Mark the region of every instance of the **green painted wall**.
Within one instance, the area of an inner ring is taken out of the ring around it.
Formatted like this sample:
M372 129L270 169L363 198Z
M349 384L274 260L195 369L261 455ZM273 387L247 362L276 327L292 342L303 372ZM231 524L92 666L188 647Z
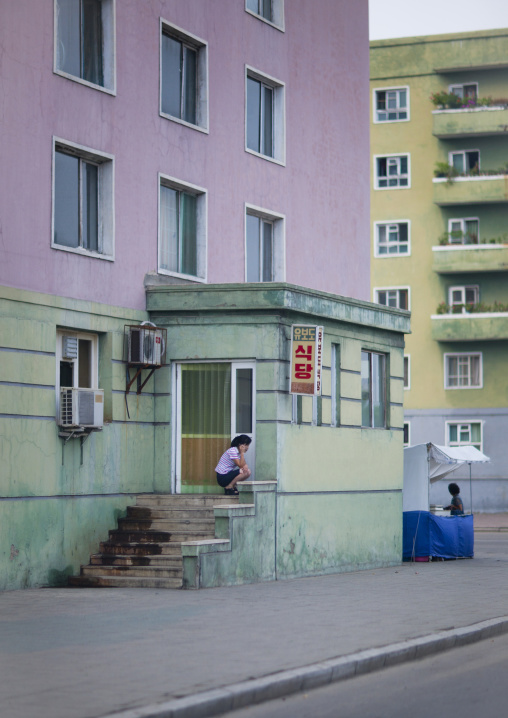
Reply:
M0 477L0 589L60 584L95 552L138 492L170 492L175 449L172 368L159 369L138 397L132 390L125 401L124 325L151 319L168 330L168 361L252 360L256 367L256 480L277 480L277 489L259 493L260 511L255 523L246 515L236 541L238 558L204 559L207 586L326 572L389 564L400 559L402 463L403 333L409 331L409 313L285 284L266 285L174 286L149 290L147 300L149 314L4 288L0 292L0 453L5 468ZM56 343L59 328L99 334L99 387L104 388L106 420L102 431L92 433L86 441L59 438L55 419ZM293 399L289 394L290 329L293 322L324 325L323 395L319 400L318 425L313 425L312 400L304 396L298 423L293 423ZM387 429L361 429L360 359L362 348L382 352L387 356ZM355 526L334 519L345 511ZM329 525L318 530L319 516L323 511ZM294 542L296 554L285 554ZM225 530L220 519L216 530Z
M128 398L130 418L125 403L125 366L122 362L124 325L140 323L149 317L146 313L0 287L0 453L3 469L0 473L0 589L60 584L67 573L76 573L116 524L116 518L136 493L169 490L169 444L166 427L154 427L154 421L166 421L170 396L154 396L156 381L159 393L168 389L169 369L161 369L156 379L152 378L139 396L132 392ZM56 344L57 328L99 333L99 387L104 389L105 423L102 431L92 433L82 445L81 439L71 439L66 443L59 436L55 418ZM154 443L156 435L162 450L154 457Z

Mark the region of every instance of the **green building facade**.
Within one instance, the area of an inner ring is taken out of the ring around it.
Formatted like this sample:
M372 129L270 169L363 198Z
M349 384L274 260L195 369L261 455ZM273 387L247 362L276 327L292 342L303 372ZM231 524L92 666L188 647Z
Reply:
M508 509L506 433L508 429L507 323L508 319L508 138L507 130L508 94L507 29L467 33L371 42L372 261L371 274L374 301L412 311L412 333L405 350L405 442L412 445L431 441L439 445L473 444L491 458L490 463L474 469L472 489L473 510L495 511ZM440 503L448 500L445 483L432 489L431 500ZM470 478L467 468L454 473L456 480ZM466 509L470 503L470 491L464 487Z
M253 473L257 517L248 510L234 556L223 566L204 561L199 586L293 577L397 564L401 560L402 521L403 361L404 333L409 331L409 313L291 285L274 283L253 285L159 286L148 289L146 313L8 288L2 288L0 332L2 337L0 447L3 464L2 476L0 576L2 589L65 584L68 576L75 574L138 494L217 493L214 470L219 453L239 430L250 431L254 440L248 457ZM104 421L101 428L90 433L63 431L55 417L61 359L60 337L98 337L98 384L103 391ZM314 398L289 394L290 337L292 324L320 325L324 330L322 395ZM126 393L125 327L149 320L167 330L167 363L157 370L138 394L135 382ZM365 368L365 361L374 356L382 358L380 374ZM373 401L381 409L381 424L368 418ZM270 494L260 492L268 481Z

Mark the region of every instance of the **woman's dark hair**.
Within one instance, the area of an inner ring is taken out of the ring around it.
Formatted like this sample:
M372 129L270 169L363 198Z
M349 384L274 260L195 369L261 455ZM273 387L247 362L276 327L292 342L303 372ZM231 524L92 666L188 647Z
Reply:
M453 496L459 495L460 491L460 490L459 486L455 483L450 483L448 486L449 493Z
M243 444L250 445L252 441L252 439L248 436L244 434L242 434L237 436L232 440L231 445L233 447L238 447L238 446Z

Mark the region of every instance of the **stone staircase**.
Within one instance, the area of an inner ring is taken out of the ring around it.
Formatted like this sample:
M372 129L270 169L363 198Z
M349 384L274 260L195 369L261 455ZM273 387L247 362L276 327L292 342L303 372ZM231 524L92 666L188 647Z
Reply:
M127 507L127 516L118 520L118 528L109 532L109 540L100 543L100 552L91 556L89 565L81 566L80 575L69 578L69 585L75 587L117 587L182 588L182 543L191 541L198 542L207 542L215 538L214 506L238 506L238 497L223 495L209 495L173 494L169 495L141 495L136 498L136 505Z

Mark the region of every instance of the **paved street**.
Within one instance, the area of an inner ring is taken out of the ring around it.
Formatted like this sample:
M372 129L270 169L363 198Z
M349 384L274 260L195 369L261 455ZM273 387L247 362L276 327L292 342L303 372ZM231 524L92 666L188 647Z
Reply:
M333 684L324 688L306 692L228 714L228 718L409 718L441 718L458 715L462 718L499 718L507 714L508 686L506 679L508 672L508 636L504 635L427 658L391 668L372 674Z
M0 715L4 718L93 718L124 709L154 704L181 697L372 648L508 615L508 532L476 534L475 559L413 564L347 574L192 592L136 589L47 589L0 593Z

